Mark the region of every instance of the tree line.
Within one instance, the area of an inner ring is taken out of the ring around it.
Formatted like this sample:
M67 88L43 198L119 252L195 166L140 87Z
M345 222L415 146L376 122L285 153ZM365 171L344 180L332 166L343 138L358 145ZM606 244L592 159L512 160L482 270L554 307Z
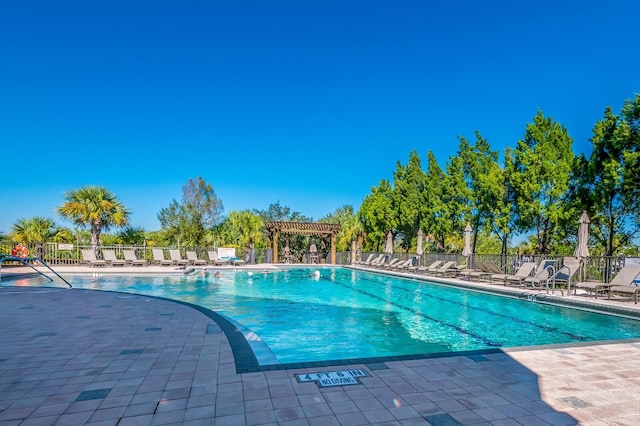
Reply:
M525 234L529 239L519 248L526 252L542 254L571 254L575 245L578 220L583 209L590 217L591 241L594 253L608 256L638 251L633 243L640 226L640 94L626 101L618 115L608 106L602 118L595 123L590 140L592 147L591 155L575 155L572 148L573 141L565 127L540 111L526 127L523 135L514 148L506 148L501 160L499 154L477 130L473 142L460 136L457 151L442 168L430 150L427 155L427 163L424 170L417 152L411 152L406 166L398 162L391 181L383 179L363 201L358 213L363 232L376 250L382 248L388 231L392 231L407 251L414 244L419 228L425 232L432 250L450 251L459 246L467 222L474 229L473 251L490 252L508 253L514 237Z
M468 223L474 231L472 244L474 253L503 253L570 254L575 244L579 216L584 209L590 216L590 247L593 253L607 256L638 252L633 243L640 228L640 94L624 102L619 114L608 106L593 128L590 154L575 154L572 147L573 141L565 127L540 111L526 125L523 136L513 148L507 148L501 156L477 130L472 141L460 136L456 153L441 167L432 151L428 151L424 168L416 150L411 151L406 165L398 161L391 180L382 179L363 200L358 210L348 205L340 207L318 221L342 224L342 230L337 240L338 250L351 250L353 240L362 251L382 251L388 232L392 232L399 248L408 252L415 249L418 230L423 229L427 251L458 251L462 249L463 230ZM75 228L64 227L45 217L20 218L8 235L0 232L0 239L16 242L77 242L81 244L127 244L188 247L222 245L240 248L266 247L268 243L263 224L268 221L292 221L309 222L313 220L275 201L264 210L233 211L224 216L223 201L218 198L212 185L199 176L183 185L181 200L173 200L157 214L162 229L150 232L130 224L131 212L116 195L102 187L87 186L67 192L57 210L60 216L73 224ZM291 236L290 244L302 250L308 246L308 236ZM513 239L523 235L528 236L524 242L514 248Z

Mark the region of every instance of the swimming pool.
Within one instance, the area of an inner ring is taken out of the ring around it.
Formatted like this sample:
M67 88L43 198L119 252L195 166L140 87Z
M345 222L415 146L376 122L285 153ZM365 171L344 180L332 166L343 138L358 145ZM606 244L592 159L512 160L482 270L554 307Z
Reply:
M212 269L208 275L138 276L73 276L71 282L74 287L119 291L170 298L202 306L224 315L241 328L255 348L263 348L255 352L261 365L287 363L441 353L486 349L636 338L640 337L640 321L467 290L449 286L373 273L339 268L292 268L267 273L223 270L221 277L214 277Z

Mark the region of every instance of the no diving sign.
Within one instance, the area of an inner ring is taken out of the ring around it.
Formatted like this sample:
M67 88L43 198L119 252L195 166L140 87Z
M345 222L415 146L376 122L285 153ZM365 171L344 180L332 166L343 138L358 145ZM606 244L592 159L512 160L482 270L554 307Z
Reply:
M365 371L361 370L344 370L342 371L316 373L296 374L295 376L298 382L307 382L314 381L321 387L353 385L360 384L359 377L366 377L367 375Z

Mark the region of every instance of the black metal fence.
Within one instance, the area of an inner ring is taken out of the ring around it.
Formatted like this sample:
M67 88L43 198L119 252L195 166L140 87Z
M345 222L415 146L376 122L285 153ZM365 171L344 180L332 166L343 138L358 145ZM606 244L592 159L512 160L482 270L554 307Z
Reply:
M561 267L564 262L565 256L513 255L482 255L476 254L467 258L458 253L426 253L421 256L417 257L412 253L395 253L388 256L404 261L415 257L415 264L424 266L429 265L436 260L451 261L473 268L476 261L491 261L500 267L505 273L513 274L523 262L530 261L538 263L544 259L556 261L557 268ZM29 256L39 257L51 265L80 265L85 263L81 251L92 247L74 244L52 243L34 243L24 245L29 251ZM609 282L622 267L629 263L640 264L640 258L615 256L610 257L596 256L587 258L581 271L580 280L593 280ZM129 245L114 245L112 246L100 246L96 252L97 259L102 259L102 250L113 250L119 259L124 259L123 250L134 250L138 259L146 259L149 264L154 264L154 259L152 249L162 249L166 259L169 259L168 249L179 249L183 259L186 259L186 251L195 251L199 259L209 260L208 252L218 249L214 247L157 247ZM273 262L271 250L263 248L249 250L243 247L236 247L236 257L245 260L248 264L269 263ZM347 265L352 263L352 253L348 251L336 252L336 264L341 265ZM0 242L0 254L11 254L14 245ZM367 252L356 255L356 261L365 260L369 255L378 253ZM321 258L319 263L330 264L330 253ZM307 258L302 256L293 263L305 263Z
M458 253L426 253L421 256L417 257L412 253L395 253L390 255L391 258L398 258L402 261L415 257L417 266L427 266L438 260L445 261L453 261L458 265L465 265L469 268L474 268L476 261L491 262L499 266L502 271L507 274L514 274L523 262L534 262L538 264L543 260L555 260L555 270L559 270L563 266L567 256L516 255L509 254L505 255L495 254L475 254L467 258ZM588 280L609 282L625 264L631 263L640 265L640 257L604 256L595 256L585 259L578 278L582 281ZM358 258L364 260L372 254L375 256L381 253L362 253ZM350 253L346 252L342 258L347 260L343 264L351 263Z

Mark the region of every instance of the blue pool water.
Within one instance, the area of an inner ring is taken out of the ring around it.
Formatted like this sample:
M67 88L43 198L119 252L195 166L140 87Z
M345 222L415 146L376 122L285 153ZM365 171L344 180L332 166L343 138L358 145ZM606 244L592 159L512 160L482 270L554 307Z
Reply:
M192 303L214 310L242 326L247 333L255 333L270 350L270 354L258 356L260 364L315 361L461 351L482 349L634 338L640 337L640 321L466 290L453 287L340 268L297 268L267 273L223 270L221 278L214 277L212 269L205 278L200 274L181 276L74 276L71 282L74 287L122 291L170 298ZM320 271L320 277L313 276L315 271Z

